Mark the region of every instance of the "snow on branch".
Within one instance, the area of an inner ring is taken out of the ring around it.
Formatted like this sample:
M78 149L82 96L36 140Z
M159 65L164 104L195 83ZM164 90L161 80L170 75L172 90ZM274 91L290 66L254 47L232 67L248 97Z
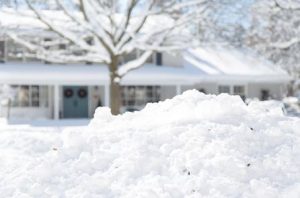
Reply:
M297 38L292 38L291 40L284 42L282 42L272 43L271 46L272 47L280 49L286 49L292 46L293 45L294 45L300 42L300 38L296 37Z
M297 0L274 0L275 5L280 8L283 9L288 9L297 10L295 9L299 10L300 8L300 2Z
M71 48L79 48L83 53L79 56L69 51L53 47L49 48L42 44L28 41L25 37L19 36L19 32L24 33L21 28L29 28L21 25L20 31L12 31L10 38L37 53L39 58L55 61L62 61L69 62L78 61L101 62L105 63L109 66L113 62L120 64L120 61L113 61L138 49L142 52L140 57L127 63L116 67L119 76L123 76L130 71L143 65L154 51L166 51L179 50L195 44L195 36L193 32L197 32L198 27L194 25L205 13L205 7L210 0L187 0L183 1L173 0L165 1L151 0L147 1L137 0L73 0L67 3L59 0L53 0L56 5L57 10L46 10L36 6L33 0L25 0L28 6L27 12L31 11L30 18L34 17L36 21L40 22L44 27L33 25L34 29L43 29L56 34L53 43L57 44L60 42L69 44ZM14 14L21 16L22 12L18 10ZM34 30L31 36L36 37ZM0 22L5 19L0 18Z
M118 72L118 76L121 77L125 76L127 73L133 70L137 69L143 65L152 54L154 52L150 51L145 51L140 57L123 65L119 67Z
M40 46L35 45L32 43L26 40L20 38L15 34L11 32L11 33L8 34L9 38L10 38L17 43L18 43L27 48L28 49L30 50L28 51L37 51L39 47Z

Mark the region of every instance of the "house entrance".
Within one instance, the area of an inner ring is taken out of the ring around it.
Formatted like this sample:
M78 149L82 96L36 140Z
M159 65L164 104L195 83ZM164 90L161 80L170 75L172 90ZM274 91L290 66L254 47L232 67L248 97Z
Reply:
M66 118L88 118L88 88L85 86L64 86L63 89L63 117Z

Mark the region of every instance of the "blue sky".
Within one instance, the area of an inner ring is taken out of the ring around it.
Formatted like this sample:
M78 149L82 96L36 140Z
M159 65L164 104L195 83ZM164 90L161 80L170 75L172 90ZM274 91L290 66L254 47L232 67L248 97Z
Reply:
M250 19L249 13L251 6L255 1L256 0L231 0L231 2L227 5L224 4L223 8L217 13L219 16L219 22L224 25L229 25L240 24L245 27L249 26L251 18Z

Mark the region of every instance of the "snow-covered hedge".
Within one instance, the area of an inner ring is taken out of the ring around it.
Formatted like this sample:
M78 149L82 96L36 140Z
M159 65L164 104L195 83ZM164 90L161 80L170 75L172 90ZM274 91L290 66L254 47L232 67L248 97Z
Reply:
M237 96L222 95L216 96L202 94L196 91L189 91L181 95L157 104L148 104L144 110L119 116L112 116L108 108L101 108L96 111L95 117L87 128L78 130L72 129L66 130L56 138L49 140L41 139L42 135L11 136L17 138L5 147L11 147L4 156L1 151L0 188L1 196L8 197L106 197L150 197L179 197L265 197L300 197L300 119L286 117L279 106L256 102L247 105ZM8 152L16 152L18 150L18 155L11 156ZM20 140L25 148L16 146Z

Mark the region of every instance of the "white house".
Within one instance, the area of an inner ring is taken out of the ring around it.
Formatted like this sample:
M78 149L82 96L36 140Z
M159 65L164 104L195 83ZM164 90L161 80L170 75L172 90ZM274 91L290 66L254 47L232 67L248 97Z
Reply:
M197 89L208 94L226 93L239 95L243 98L258 98L264 100L270 98L280 99L286 92L286 88L290 78L284 71L264 60L259 60L256 56L239 51L210 48L206 49L201 48L189 50L176 56L168 54L155 54L152 60L148 61L145 66L130 73L122 79L122 112L142 109L146 103L168 99L189 89ZM9 46L1 41L0 50L3 55L0 67L0 84L9 84L16 92L11 108L11 118L44 119L79 118L91 118L97 106L109 106L109 81L107 68L103 65L77 64L46 64L40 61L21 60L9 60Z
M270 98L280 98L284 96L290 77L281 69L264 60L258 59L256 55L247 52L230 49L212 48L201 48L188 50L174 55L157 53L150 58L144 66L131 72L122 79L122 111L131 111L143 108L146 103L168 99L188 89L197 89L208 94L226 93L239 95L243 98L258 98L264 100ZM78 118L91 118L97 106L109 106L109 88L108 69L103 65L92 65L88 63L74 64L57 64L41 61L29 56L28 50L22 46L13 42L10 38L1 36L0 30L0 84L10 85L16 93L11 105L10 118L45 119ZM11 31L21 31L23 35L40 43L56 40L54 35L40 30L41 23L31 17L19 15L9 12L0 12L0 25ZM124 58L123 62L136 58L141 53L137 52ZM66 45L57 45L59 49L68 49ZM5 106L1 113L3 117L6 113Z
M238 50L230 48L226 49L222 48L200 48L191 50L184 53L184 66L194 66L200 70L200 75L199 82L196 87L199 89L203 89L206 93L211 93L215 94L222 93L226 93L240 95L245 98L257 98L263 100L270 99L268 98L280 99L287 91L287 85L291 79L286 72L279 67L261 58L257 55L245 50Z

